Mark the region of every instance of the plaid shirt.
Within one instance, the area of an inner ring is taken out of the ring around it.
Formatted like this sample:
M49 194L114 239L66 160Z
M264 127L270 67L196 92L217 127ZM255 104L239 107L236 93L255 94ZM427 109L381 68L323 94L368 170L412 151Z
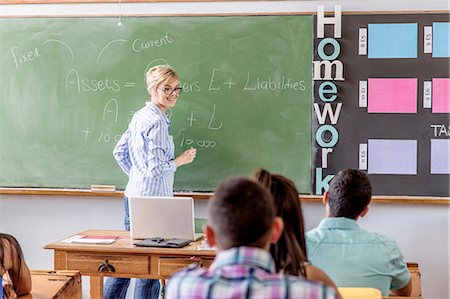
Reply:
M275 273L275 266L270 253L263 249L250 247L239 247L226 250L218 253L214 262L209 269L191 266L173 275L168 283L165 297L169 299L180 298L198 299L203 298L225 299L233 298L282 299L334 299L338 298L334 290L320 283L309 281L299 277Z
M113 152L115 159L123 171L128 175L129 179L125 192L125 196L173 196L173 189L174 175L176 168L174 157L174 145L172 136L168 133L171 124L166 114L151 102L147 102L145 107L135 113L127 129L118 142Z

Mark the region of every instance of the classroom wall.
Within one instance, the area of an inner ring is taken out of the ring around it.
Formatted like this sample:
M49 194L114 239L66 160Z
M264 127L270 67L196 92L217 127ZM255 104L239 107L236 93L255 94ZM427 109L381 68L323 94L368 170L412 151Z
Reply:
M14 234L23 246L24 252L31 269L53 269L53 256L51 251L44 250L43 246L74 233L88 229L122 229L123 205L121 198L0 195L0 231ZM450 210L449 206L443 205L373 204L369 214L359 222L364 229L388 235L397 240L407 260L419 263L422 276L422 287L424 298L433 299L450 298L449 286L450 274ZM316 11L319 4L331 10L335 4L341 4L344 11L426 10L440 10L449 9L449 2L445 0L428 1L392 0L362 1L284 1L167 3L88 4L52 5L0 5L0 13L4 16L39 15L51 15L138 14L205 13L270 12L285 12ZM320 203L305 203L304 210L306 225L309 230L318 224L323 216L323 209ZM205 217L205 209L207 201L196 201L196 217ZM88 298L88 282L83 280L84 298Z

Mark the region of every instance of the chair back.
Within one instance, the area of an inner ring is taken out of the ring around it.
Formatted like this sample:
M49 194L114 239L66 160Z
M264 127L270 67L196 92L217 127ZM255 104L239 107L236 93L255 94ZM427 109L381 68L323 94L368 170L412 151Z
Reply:
M381 299L382 297L381 291L377 289L373 288L350 287L349 287L338 287L338 290L342 298L343 299L363 299L361 298L368 299Z

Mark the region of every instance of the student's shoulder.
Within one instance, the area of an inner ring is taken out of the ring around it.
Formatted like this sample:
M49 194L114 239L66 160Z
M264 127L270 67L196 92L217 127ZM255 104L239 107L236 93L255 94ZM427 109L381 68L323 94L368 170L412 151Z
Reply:
M302 294L302 296L305 294L322 294L322 296L317 298L324 298L328 299L335 298L339 298L336 291L333 287L329 286L324 283L320 281L307 280L303 278L296 276L286 275L285 278L289 283L289 287L291 291L291 294ZM297 297L292 297L295 298Z
M186 278L192 278L203 277L207 276L208 270L195 264L192 264L178 271L171 276L170 281L180 280L184 280Z
M389 247L393 247L391 246L397 247L397 242L392 238L388 236L374 232L363 231L366 235L367 238L371 238L371 240L375 243L379 243Z
M310 230L305 233L306 240L307 244L308 242L313 243L318 242L325 237L325 235L324 231L318 228L315 228Z

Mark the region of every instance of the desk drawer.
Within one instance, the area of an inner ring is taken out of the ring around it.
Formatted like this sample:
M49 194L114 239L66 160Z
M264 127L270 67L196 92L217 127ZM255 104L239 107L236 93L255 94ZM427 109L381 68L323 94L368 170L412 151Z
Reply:
M74 270L78 270L82 272L82 274L99 273L99 267L106 264L112 266L112 267L107 266L107 268L115 271L111 271L120 274L130 274L145 275L150 273L150 267L149 256L110 255L104 254L92 254L69 252L67 255L67 269Z
M165 257L160 257L158 263L159 271L159 275L163 277L168 277L180 270L192 264L196 264L197 266L209 268L213 261L213 256L211 259L205 258L199 258L193 257L189 258L183 257L175 257L171 258Z

